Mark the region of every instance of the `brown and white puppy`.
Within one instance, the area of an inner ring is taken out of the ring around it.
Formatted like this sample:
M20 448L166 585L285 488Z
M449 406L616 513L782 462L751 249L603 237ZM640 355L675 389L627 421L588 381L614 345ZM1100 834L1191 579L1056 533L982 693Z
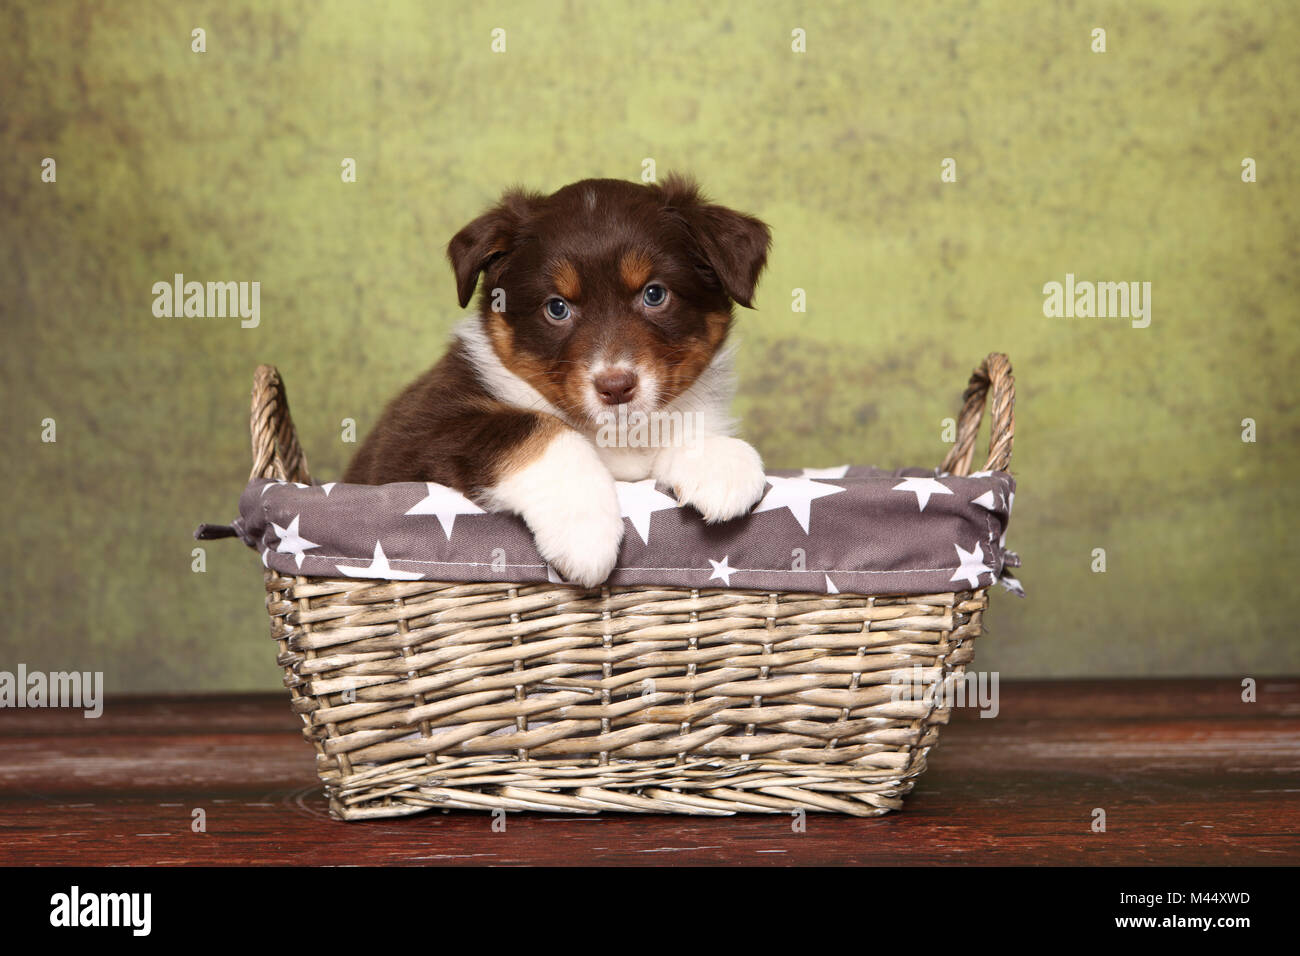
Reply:
M732 302L749 307L771 242L768 227L757 219L706 201L687 178L669 177L662 184L642 185L607 179L582 180L547 196L515 189L454 236L448 246L462 308L469 303L482 273L479 314L462 322L447 355L391 402L345 472L346 482L433 481L456 489L486 509L518 513L532 531L541 554L567 579L588 587L602 582L614 566L624 529L614 480L658 479L712 523L747 514L766 485L761 460L751 446L732 436L730 354L724 346L733 318ZM689 425L668 445L597 439L614 412L684 416Z

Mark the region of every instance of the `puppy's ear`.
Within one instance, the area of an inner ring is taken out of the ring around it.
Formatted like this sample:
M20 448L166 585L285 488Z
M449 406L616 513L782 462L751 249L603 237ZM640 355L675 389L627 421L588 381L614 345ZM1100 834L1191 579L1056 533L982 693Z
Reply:
M743 307L750 308L758 278L765 265L771 239L769 227L759 219L709 202L703 198L696 183L688 177L669 174L661 185L665 207L685 224L708 271L712 272L728 296Z
M505 193L497 205L461 229L449 242L447 252L455 275L459 304L464 309L471 300L480 274L491 262L507 254L515 247L521 227L526 220L530 205L541 196L519 189L514 189Z

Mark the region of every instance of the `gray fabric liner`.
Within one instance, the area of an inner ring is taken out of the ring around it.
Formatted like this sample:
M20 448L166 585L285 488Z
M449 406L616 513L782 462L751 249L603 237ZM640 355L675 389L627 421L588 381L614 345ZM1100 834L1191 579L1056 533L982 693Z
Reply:
M1020 561L1004 544L1016 483L1007 472L984 472L958 479L930 469L842 468L771 471L763 499L748 517L708 526L692 508L675 506L670 490L649 482L618 484L625 515L625 534L617 565L607 581L619 585L863 594L915 594L966 590L999 581L1010 590L1023 593L1009 569ZM288 575L530 584L561 580L539 555L526 526L516 515L484 512L450 489L425 483L305 485L254 478L240 497L240 516L230 527L275 570Z

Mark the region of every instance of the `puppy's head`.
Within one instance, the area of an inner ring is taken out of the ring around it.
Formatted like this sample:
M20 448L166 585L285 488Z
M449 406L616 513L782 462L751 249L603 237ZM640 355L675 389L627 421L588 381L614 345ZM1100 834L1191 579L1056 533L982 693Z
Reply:
M607 179L584 180L547 196L513 189L497 205L459 231L448 246L462 308L469 303L481 273L480 317L497 354L505 366L528 382L576 424L589 425L622 403L637 411L654 412L682 394L709 364L729 333L733 302L749 307L771 242L768 227L756 218L707 202L691 180L670 175L662 184L642 185Z

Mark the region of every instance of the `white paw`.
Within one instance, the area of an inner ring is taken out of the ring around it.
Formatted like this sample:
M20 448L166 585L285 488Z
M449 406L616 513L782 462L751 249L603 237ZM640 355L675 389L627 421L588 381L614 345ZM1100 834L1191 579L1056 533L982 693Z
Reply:
M594 503L596 489L592 488L584 495L581 504L589 509L579 512L576 508L570 509L568 519L563 519L553 513L525 514L525 519L533 533L539 552L560 574L565 580L589 588L598 586L609 576L616 563L624 529L624 525L614 496L612 519L605 507Z
M766 482L762 462L757 452L742 440L727 436L712 436L702 439L690 448L674 449L660 459L658 477L674 488L678 502L694 507L708 523L722 522L747 514L762 497Z
M490 492L490 501L497 510L513 511L521 516L533 534L539 553L568 581L590 588L603 582L615 566L624 530L614 480L599 458L593 445L577 433L568 430L558 433L541 455L524 467L503 478Z

